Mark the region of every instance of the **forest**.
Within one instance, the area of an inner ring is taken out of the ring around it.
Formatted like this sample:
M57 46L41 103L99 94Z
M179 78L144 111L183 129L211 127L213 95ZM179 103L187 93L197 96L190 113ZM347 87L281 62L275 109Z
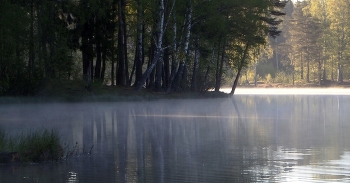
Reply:
M350 77L349 62L350 54L349 56L350 23L349 19L350 13L350 2L345 0L300 0L293 3L288 2L283 11L287 14L283 18L283 22L279 25L282 31L281 35L275 38L270 39L268 43L267 49L264 50L266 55L258 58L247 70L244 79L249 81L260 80L266 83L271 82L283 83L296 86L311 84L314 86L347 85Z
M350 25L346 18L348 10L346 1L326 1L316 0L299 2L295 5L293 13L285 16L285 5L293 6L292 1L280 0L157 0L152 1L144 0L0 0L0 96L29 96L36 95L51 83L58 81L78 81L84 83L84 90L90 91L93 86L99 85L132 87L135 91L146 90L167 92L188 91L206 91L210 89L217 91L224 85L232 86L232 94L243 74L247 76L254 70L256 80L268 77L277 77L279 73L288 74L292 66L292 72L301 72L301 77L311 81L315 69L330 68L331 60L345 67L347 44L347 30ZM281 57L276 69L280 72L267 73L269 62L274 54ZM274 49L272 40L278 40L278 52ZM337 5L344 8L344 12L335 11ZM293 48L282 51L282 46ZM303 74L305 66L309 69ZM282 31L287 31L283 35L279 36ZM289 20L282 23L283 19Z

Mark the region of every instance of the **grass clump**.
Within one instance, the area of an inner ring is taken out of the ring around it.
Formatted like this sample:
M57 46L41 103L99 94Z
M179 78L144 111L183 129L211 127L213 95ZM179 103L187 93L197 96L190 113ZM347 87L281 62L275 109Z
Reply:
M64 150L60 143L60 137L57 131L44 129L40 129L33 132L23 133L15 136L11 136L7 135L3 129L0 129L0 163L19 162L37 162L52 161L56 161L63 157Z

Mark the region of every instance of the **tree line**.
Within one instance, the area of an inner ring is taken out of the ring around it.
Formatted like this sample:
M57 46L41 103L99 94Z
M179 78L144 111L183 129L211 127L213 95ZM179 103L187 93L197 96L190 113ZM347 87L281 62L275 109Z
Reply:
M281 82L287 82L291 84L296 82L301 83L316 83L320 85L326 85L332 82L344 83L344 78L350 78L350 70L348 69L350 56L349 54L350 28L350 3L346 0L304 0L295 2L288 2L284 10L286 14L283 18L283 22L281 26L282 34L275 40L270 40L270 45L274 53L268 62L260 63L260 66L265 65L264 69L260 68L258 72L261 76L272 73L276 79L281 76L286 77L286 79L278 78ZM273 68L269 70L267 65Z
M203 91L213 88L218 92L222 84L222 77L230 70L234 70L235 76L232 89L233 94L242 70L246 68L258 49L267 43L268 36L274 37L280 34L278 26L282 21L280 17L285 14L282 10L287 2L280 0L219 0L215 1L207 0L158 0L152 1L138 0L0 0L0 95L34 95L47 83L54 79L63 80L83 80L86 84L86 89L90 88L92 83L125 86L132 86L136 91L145 88L157 91L165 91L169 92L182 90Z

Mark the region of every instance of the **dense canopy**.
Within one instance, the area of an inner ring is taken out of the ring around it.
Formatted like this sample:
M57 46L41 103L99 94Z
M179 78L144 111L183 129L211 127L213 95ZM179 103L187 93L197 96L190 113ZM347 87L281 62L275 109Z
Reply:
M160 0L151 1L141 0L37 0L0 0L0 95L34 95L47 85L54 80L84 81L87 91L94 84L132 86L137 90L144 88L152 90L169 92L183 90L204 91L214 87L217 92L222 85L222 78L230 74L235 73L236 78L232 93L242 70L246 68L258 50L268 42L268 35L274 37L280 34L278 27L280 23L286 1L276 0ZM329 19L336 19L336 15L332 15Z

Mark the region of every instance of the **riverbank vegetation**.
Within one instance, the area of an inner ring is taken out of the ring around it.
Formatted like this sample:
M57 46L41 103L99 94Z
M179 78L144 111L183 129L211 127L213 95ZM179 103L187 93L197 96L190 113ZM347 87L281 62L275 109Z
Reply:
M26 1L12 0L1 0L0 8L0 96L42 96L57 81L78 81L82 93L94 93L100 86L115 86L130 87L139 92L144 90L161 93L207 91L214 88L216 92L227 82L236 87L239 76L243 74L248 67L250 62L258 55L258 50L265 49L270 37L277 37L280 33L278 27L282 21L283 9L287 2L283 0L218 0L214 1L208 0L195 1L191 0L158 0L154 1L140 0L83 0L77 1L69 0L65 1L35 0Z
M14 135L10 135L0 128L0 164L17 163L35 163L51 161L67 160L72 157L82 155L87 153L79 151L78 143L74 145L71 149L68 145L64 146L61 143L59 134L56 130L39 129L35 131L31 132L23 132L19 134ZM86 152L91 154L92 146L90 152Z

